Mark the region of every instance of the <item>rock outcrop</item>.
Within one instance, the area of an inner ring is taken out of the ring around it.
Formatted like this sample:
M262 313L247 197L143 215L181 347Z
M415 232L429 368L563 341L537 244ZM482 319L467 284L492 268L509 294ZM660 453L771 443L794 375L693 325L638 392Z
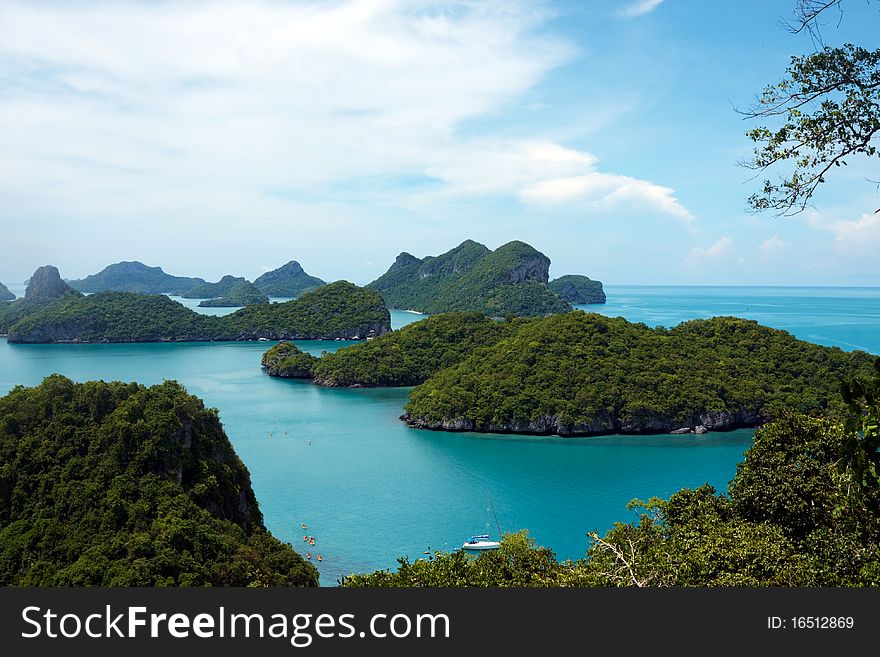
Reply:
M529 245L518 241L509 242L492 251L484 245L467 239L456 247L438 256L429 256L419 259L406 252L401 253L385 274L366 286L378 290L389 306L432 314L457 311L473 311L496 317L512 315L544 315L569 311L572 307L548 287L550 259Z
M388 271L393 272L414 265L421 264L422 260L406 252L403 252L398 255Z
M460 417L431 420L404 413L399 418L413 428L457 432L509 433L535 435L557 435L566 437L617 434L651 435L656 434L702 434L708 431L721 431L739 428L760 426L766 419L753 409L740 409L736 411L709 411L696 415L684 427L679 419L658 415L631 417L621 417L603 413L596 416L588 423L567 424L558 416L542 416L528 421L499 424L495 423L480 427L472 420Z
M46 265L37 269L30 279L25 294L25 300L30 300L41 299L46 300L59 298L73 291L73 289L66 283L62 279L57 268L50 265Z

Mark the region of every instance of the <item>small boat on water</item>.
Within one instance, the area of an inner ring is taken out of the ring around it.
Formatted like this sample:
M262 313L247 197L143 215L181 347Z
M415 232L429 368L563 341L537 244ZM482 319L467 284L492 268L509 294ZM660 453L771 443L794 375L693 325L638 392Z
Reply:
M318 554L316 557L317 561L323 561L323 559L322 555Z
M494 550L500 548L500 542L490 540L490 536L487 534L478 535L472 536L462 545L462 549L468 551L477 551Z
M488 514L491 513L494 517L499 536L501 535L501 530L491 499L489 499L489 507L487 511L486 533L472 536L465 541L462 546L461 550L478 552L482 551L495 550L500 548L500 541L494 541L490 539L489 532L489 523Z
M307 529L307 527L306 523L301 523L301 528L303 529Z

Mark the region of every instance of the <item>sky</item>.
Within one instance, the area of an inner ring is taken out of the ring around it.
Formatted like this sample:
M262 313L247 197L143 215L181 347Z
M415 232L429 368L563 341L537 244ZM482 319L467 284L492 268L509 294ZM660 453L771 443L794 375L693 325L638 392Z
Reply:
M751 106L764 86L780 80L791 56L813 50L809 36L789 34L780 23L792 15L795 0L745 0L734 3L699 0L459 1L348 0L144 1L0 0L0 282L19 285L38 265L55 264L65 278L80 278L120 260L139 260L173 274L216 280L227 273L252 279L292 259L324 280L346 279L362 285L381 275L402 250L418 256L439 254L470 238L494 248L515 238L530 243L551 258L551 277L578 272L611 284L774 285L880 285L880 225L877 160L854 161L820 188L812 208L789 219L747 212L746 198L760 185L741 164L753 151L745 132L758 125L736 111ZM880 2L844 0L844 12L830 16L823 32L826 43L880 47Z

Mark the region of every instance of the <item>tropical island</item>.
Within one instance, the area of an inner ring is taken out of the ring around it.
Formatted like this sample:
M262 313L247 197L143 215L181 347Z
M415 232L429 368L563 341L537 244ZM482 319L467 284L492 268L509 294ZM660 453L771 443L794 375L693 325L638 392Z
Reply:
M414 386L402 417L411 427L438 430L572 436L610 434L702 433L707 431L759 426L788 409L804 413L840 413L843 405L838 392L838 381L870 371L873 356L861 351L847 352L798 340L786 332L759 325L754 321L728 317L689 321L669 330L579 311L561 315L496 322L478 313L442 313L360 344L349 346L317 359L298 361L295 375L329 387ZM301 358L291 345L265 355L264 364L272 375L277 356Z
M413 390L402 417L412 427L443 430L537 434L575 435L685 433L759 426L787 410L803 413L835 413L843 411L838 382L871 371L873 357L862 351L848 352L799 340L784 331L764 327L751 320L727 317L687 321L672 329L654 328L616 318L576 311L523 324L517 332L441 371Z
M98 273L90 275L83 279L67 281L71 288L80 292L93 293L110 291L125 292L135 292L147 294L165 294L180 295L195 286L205 284L205 279L174 276L165 273L161 267L150 267L138 261L123 261L106 267Z
M389 306L429 314L457 311L473 311L496 317L545 315L570 311L571 305L548 287L550 259L524 242L512 241L491 251L484 245L468 239L452 250L438 256L427 256L421 259L405 252L400 254L387 272L366 287L379 291Z
M220 318L202 315L163 295L120 292L103 292L85 296L73 290L62 281L56 268L47 265L34 274L24 298L0 308L0 333L6 333L8 341L13 343L94 342L147 342L279 339L362 339L390 332L390 315L379 294L344 281L338 281L303 295L298 299L283 303L252 305Z
M284 265L274 270L265 273L254 280L254 286L264 294L270 297L291 298L297 297L305 292L315 289L326 284L326 282L316 277L308 275L297 261L290 261Z
M0 478L0 586L318 586L317 569L267 531L245 467L234 450L221 425L216 409L210 409L172 380L148 388L135 383L75 382L54 374L32 389L19 386L0 399L0 458L4 464Z

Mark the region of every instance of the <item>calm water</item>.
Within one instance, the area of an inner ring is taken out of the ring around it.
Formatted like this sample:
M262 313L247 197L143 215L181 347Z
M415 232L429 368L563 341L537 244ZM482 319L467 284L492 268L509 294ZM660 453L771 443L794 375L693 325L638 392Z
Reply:
M605 286L609 303L577 307L611 316L622 316L631 321L655 325L673 326L685 320L724 315L733 315L755 320L765 325L789 331L800 339L828 346L837 346L845 350L861 349L880 355L880 288L737 287Z
M682 486L696 486L708 482L723 490L752 438L751 430L696 436L620 437L565 439L432 433L407 429L398 419L408 391L400 389L356 390L321 388L306 382L273 379L263 374L258 363L267 343L96 345L10 345L0 339L0 395L16 384L34 385L51 372L60 372L74 379L135 380L149 385L172 377L219 410L228 435L247 466L269 529L301 551L325 556L319 567L324 585L333 585L342 574L394 566L397 555L419 557L430 548L457 548L469 534L485 531L487 499L491 496L504 532L528 528L539 543L552 547L563 558L580 558L587 548L586 532L634 517L624 507L632 497L668 496ZM689 318L736 314L789 330L804 339L851 348L856 345L880 354L880 289L669 288L608 286L609 304L587 308L645 323L672 325ZM299 342L300 347L316 355L346 342ZM394 310L391 318L395 327L420 319L418 315ZM304 532L315 536L317 545L309 549L302 540Z

